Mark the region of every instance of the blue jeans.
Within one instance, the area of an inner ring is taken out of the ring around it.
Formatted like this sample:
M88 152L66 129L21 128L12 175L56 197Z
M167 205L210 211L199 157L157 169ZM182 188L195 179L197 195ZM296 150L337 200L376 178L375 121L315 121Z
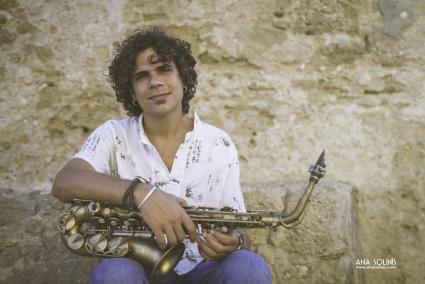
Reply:
M248 250L237 250L222 260L216 261L205 261L201 263L188 273L180 276L173 271L165 278L159 284L172 284L170 283L191 284L199 283L206 284L234 284L238 283L243 284L266 284L271 283L271 275L270 271L262 257ZM96 267L93 273L91 281L92 284L97 284L101 283L106 284L118 283L135 284L149 284L148 274L142 266L132 259L122 258L112 258L103 261Z

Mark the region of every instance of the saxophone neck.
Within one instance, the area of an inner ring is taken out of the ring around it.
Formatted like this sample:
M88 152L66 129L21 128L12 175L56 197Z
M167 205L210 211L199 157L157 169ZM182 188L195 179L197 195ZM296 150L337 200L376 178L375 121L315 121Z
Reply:
M282 225L285 226L292 224L297 224L301 221L312 192L315 186L318 182L325 174L326 170L325 159L325 151L322 151L321 155L315 164L311 166L309 170L310 174L309 182L303 194L299 200L294 210L285 216L282 212L280 219Z
M323 150L316 163L309 168L310 176L309 181L314 183L317 184L320 179L324 176L326 172L325 157L325 151Z

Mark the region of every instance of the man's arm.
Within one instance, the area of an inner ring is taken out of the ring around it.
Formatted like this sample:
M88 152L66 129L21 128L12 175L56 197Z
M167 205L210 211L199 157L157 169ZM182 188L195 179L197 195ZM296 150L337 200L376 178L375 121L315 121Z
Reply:
M81 159L71 159L60 171L55 178L52 190L52 193L55 197L64 202L69 202L76 198L91 200L104 201L120 204L124 193L131 183L131 180L121 180L96 172L90 164ZM173 195L157 190L152 195L141 209L141 213L143 218L156 236L158 245L161 249L165 249L167 243L172 246L185 239L185 231L189 234L191 241L195 241L196 229L192 221L181 206L183 201ZM140 203L152 187L152 185L139 183L136 187L134 194L134 199L135 205ZM167 241L163 238L165 233Z
M94 168L86 161L77 158L69 161L59 172L56 176L53 184L52 191L53 196L64 202L69 202L76 198L90 200L105 201L117 204L121 204L121 200L124 193L130 184L131 180L123 180L115 179L107 175L96 172ZM150 189L145 185L141 185L139 191L146 191Z

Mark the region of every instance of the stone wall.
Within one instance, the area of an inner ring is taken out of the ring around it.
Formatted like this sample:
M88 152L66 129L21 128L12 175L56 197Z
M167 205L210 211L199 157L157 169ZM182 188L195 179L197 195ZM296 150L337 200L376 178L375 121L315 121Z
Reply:
M418 0L301 0L147 1L5 1L0 1L0 130L0 172L1 188L11 190L16 194L40 191L47 192L57 171L71 156L95 127L107 119L124 115L103 75L113 55L114 42L122 40L131 30L156 26L191 42L194 54L198 60L199 86L192 108L205 120L226 130L238 146L241 165L241 180L245 183L301 182L306 178L306 166L316 159L322 149L327 149L328 181L341 181L352 186L353 211L357 217L355 256L348 260L355 276L342 281L364 283L419 283L425 281L425 274L422 268L425 264L420 248L425 247L424 231L425 199L424 190L425 92L424 47L425 41L425 2ZM396 258L397 270L354 270L355 260L375 258ZM331 275L337 271L324 269L323 275ZM289 260L275 259L285 265ZM296 253L285 257L297 259Z

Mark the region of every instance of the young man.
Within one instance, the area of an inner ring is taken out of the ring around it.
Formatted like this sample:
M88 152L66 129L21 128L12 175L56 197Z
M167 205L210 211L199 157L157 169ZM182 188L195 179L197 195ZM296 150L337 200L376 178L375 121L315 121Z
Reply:
M62 201L70 201L75 198L112 202L118 204L129 201L134 204L125 204L139 207L142 216L155 235L158 245L162 249L184 241L186 248L185 254L174 270L162 283L271 283L270 272L262 258L254 253L240 248L240 233L234 232L224 233L216 231L198 232L194 224L182 207L188 205L221 208L227 206L239 211L246 211L239 183L239 164L236 148L227 134L219 129L201 121L195 113L194 119L188 117L189 103L196 91L197 77L194 67L196 62L192 56L189 43L171 37L158 30L148 31L137 31L122 42L110 67L109 81L116 92L117 99L128 112L129 117L122 120L110 120L98 127L89 137L79 152L61 170L56 176L52 191L53 195ZM132 259L106 259L97 266L93 274L92 283L149 283L144 268ZM149 182L143 183L138 182L138 176ZM186 232L190 238L185 240Z

